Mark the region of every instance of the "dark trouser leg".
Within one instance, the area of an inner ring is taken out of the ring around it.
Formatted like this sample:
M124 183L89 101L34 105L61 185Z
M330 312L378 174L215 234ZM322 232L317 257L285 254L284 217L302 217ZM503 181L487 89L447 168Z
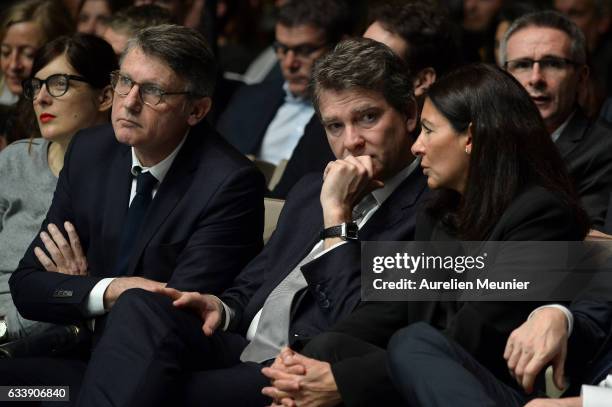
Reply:
M135 288L122 294L109 314L104 332L93 353L84 379L78 405L90 407L99 406L143 406L172 405L177 399L180 390L193 370L224 368L239 363L240 353L247 341L239 335L219 332L208 338L203 334L199 317L187 310L176 309L169 298Z
M448 339L436 329L424 323L417 323L398 331L391 339L388 349L389 362L392 379L401 395L411 406L444 407L451 405L459 407L512 406L523 406L526 400L519 392L495 378L490 372L461 347Z
M263 407L271 404L271 399L261 394L262 388L269 385L269 380L261 373L262 365L251 362L237 364L228 368L194 372L188 381L182 392L185 402L179 405L190 407Z
M328 332L316 336L305 347L302 352L306 356L329 362L332 366L332 372L345 406L395 406L403 404L400 396L395 389L390 379L387 367L385 350L362 340L345 334Z

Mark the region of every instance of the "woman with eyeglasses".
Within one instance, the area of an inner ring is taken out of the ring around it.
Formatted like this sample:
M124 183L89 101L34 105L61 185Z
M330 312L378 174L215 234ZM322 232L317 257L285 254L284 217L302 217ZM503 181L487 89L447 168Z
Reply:
M0 186L0 246L2 254L0 258L0 316L4 316L10 340L41 330L43 326L21 318L13 305L8 287L8 279L39 229L52 200L59 173L63 166L64 156L72 137L81 129L109 122L113 94L110 84L110 73L117 69L116 59L111 46L100 38L86 34L77 34L71 37L60 37L44 46L37 54L32 66L32 75L23 82L24 97L31 100L42 138L16 141L0 153L0 172L2 179Z
M37 50L44 44L62 35L71 35L74 31L74 23L69 12L60 1L52 0L27 0L17 2L3 11L0 23L0 105L6 106L3 110L0 119L3 123L3 131L0 135L0 150L13 141L24 138L28 138L31 134L36 134L37 129L30 124L33 120L33 116L29 102L20 97L22 93L21 82L30 76L34 56Z

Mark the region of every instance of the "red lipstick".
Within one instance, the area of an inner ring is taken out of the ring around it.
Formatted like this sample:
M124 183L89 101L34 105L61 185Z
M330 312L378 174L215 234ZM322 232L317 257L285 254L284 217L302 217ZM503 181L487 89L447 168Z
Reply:
M47 123L56 118L57 117L53 115L48 113L42 113L39 117L40 121L44 124Z

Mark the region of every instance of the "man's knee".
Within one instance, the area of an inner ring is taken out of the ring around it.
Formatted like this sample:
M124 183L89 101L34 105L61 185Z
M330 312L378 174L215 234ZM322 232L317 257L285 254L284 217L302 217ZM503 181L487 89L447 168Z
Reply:
M445 338L439 331L428 324L423 322L418 322L401 329L395 333L389 341L388 350L388 357L391 370L396 371L399 365L409 365L414 363L413 356L424 355L429 355L444 347Z
M136 288L124 291L119 297L109 312L109 323L114 320L119 319L127 319L147 317L148 318L151 314L158 315L165 309L172 308L172 301L165 296L142 289Z

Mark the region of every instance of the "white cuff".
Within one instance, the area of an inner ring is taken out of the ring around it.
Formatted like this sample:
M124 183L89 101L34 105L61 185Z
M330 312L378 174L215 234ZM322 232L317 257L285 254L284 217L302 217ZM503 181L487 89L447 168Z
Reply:
M232 309L220 299L218 297L214 296L212 296L218 299L221 303L223 307L225 316L224 321L224 325L221 327L222 331L226 331L228 329L230 322L234 315L234 313Z
M547 304L549 305L544 305L537 308L531 312L527 319L529 319L539 310L543 308L555 308L561 310L564 314L567 320L567 324L568 338L570 337L573 330L573 316L570 310L564 306L559 304Z
M606 407L610 405L610 401L612 398L612 389L588 385L583 385L581 390L582 395L583 407Z
M89 316L89 317L102 315L108 311L104 307L104 294L107 288L114 279L115 278L104 278L97 283L90 292L86 300L84 312L85 316Z

